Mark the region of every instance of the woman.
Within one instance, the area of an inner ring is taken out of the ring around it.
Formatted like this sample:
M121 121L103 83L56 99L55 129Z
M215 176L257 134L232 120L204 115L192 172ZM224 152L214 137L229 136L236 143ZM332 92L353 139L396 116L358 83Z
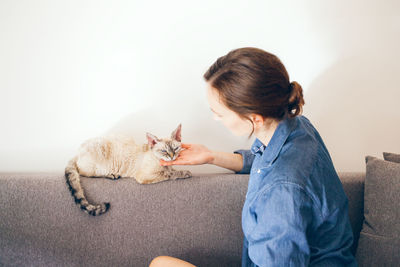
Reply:
M234 50L219 58L204 75L207 85L207 96L210 107L215 115L215 119L219 120L236 135L255 135L256 138L250 150L237 150L232 153L212 151L203 145L195 144L182 144L185 149L174 162L160 162L163 166L171 165L212 164L232 170L239 174L250 174L247 193L242 212L242 228L244 235L242 257L242 266L358 266L351 252L353 235L348 215L348 201L334 167L330 155L319 134L308 119L301 114L304 103L302 88L296 81L290 82L286 69L276 56L260 49L248 47ZM188 262L168 256L160 256L152 260L150 266L194 266Z

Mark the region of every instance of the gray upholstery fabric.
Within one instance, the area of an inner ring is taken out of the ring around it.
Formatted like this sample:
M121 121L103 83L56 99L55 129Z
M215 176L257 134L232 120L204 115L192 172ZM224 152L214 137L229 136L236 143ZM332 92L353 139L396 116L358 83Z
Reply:
M364 221L359 241L356 257L360 266L400 266L400 211L399 207L400 199L400 164L383 160L370 156L366 156L366 173L364 197Z
M384 161L385 160L393 162L400 163L400 154L391 153L387 152L383 152Z
M354 241L352 249L353 254L355 255L357 248L359 237L363 222L364 202L363 203L364 195L364 189L365 173L349 172L342 172L338 174L343 185L345 193L348 198L349 202L349 212L350 222L352 226L354 237Z
M0 266L148 266L152 258L161 255L169 255L186 260L198 266L240 266L241 250L242 246L241 211L247 189L248 175L226 174L195 174L193 178L148 185L140 185L133 179L124 178L116 181L102 178L81 178L89 199L99 202L110 201L111 207L107 213L98 217L93 217L79 210L68 190L62 173L0 173ZM362 216L364 173L338 173L349 198L349 212L352 225L356 236L361 228Z

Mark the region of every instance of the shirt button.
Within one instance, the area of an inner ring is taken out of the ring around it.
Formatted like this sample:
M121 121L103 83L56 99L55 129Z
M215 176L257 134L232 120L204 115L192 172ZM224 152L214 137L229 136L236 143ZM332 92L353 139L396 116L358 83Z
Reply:
M259 168L257 171L257 173L260 173L261 172Z

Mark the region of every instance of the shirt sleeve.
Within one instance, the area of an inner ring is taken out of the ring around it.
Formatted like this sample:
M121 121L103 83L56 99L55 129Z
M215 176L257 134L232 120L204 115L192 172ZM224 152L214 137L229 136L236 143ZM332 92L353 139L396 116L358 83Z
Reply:
M243 161L243 167L240 171L234 172L237 174L249 174L255 157L254 153L253 155L250 150L246 150L240 149L241 150L236 150L232 153L240 154L242 155Z
M313 220L313 202L309 195L297 184L287 183L280 183L273 186L260 194L251 205L251 210L253 210L254 228L249 232L248 239L248 255L252 262L257 266L308 266L310 259L310 251L307 236L307 231L310 231L310 225Z

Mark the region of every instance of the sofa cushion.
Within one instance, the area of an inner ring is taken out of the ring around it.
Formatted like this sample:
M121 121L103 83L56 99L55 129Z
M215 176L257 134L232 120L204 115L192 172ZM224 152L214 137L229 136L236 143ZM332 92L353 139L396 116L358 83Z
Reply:
M400 154L391 153L387 152L383 152L383 156L385 160L393 162L400 163Z
M400 199L400 164L380 159L370 156L366 156L366 172L364 198L364 220L361 232L356 255L357 260L360 266L394 266L400 262L400 211L399 207Z

